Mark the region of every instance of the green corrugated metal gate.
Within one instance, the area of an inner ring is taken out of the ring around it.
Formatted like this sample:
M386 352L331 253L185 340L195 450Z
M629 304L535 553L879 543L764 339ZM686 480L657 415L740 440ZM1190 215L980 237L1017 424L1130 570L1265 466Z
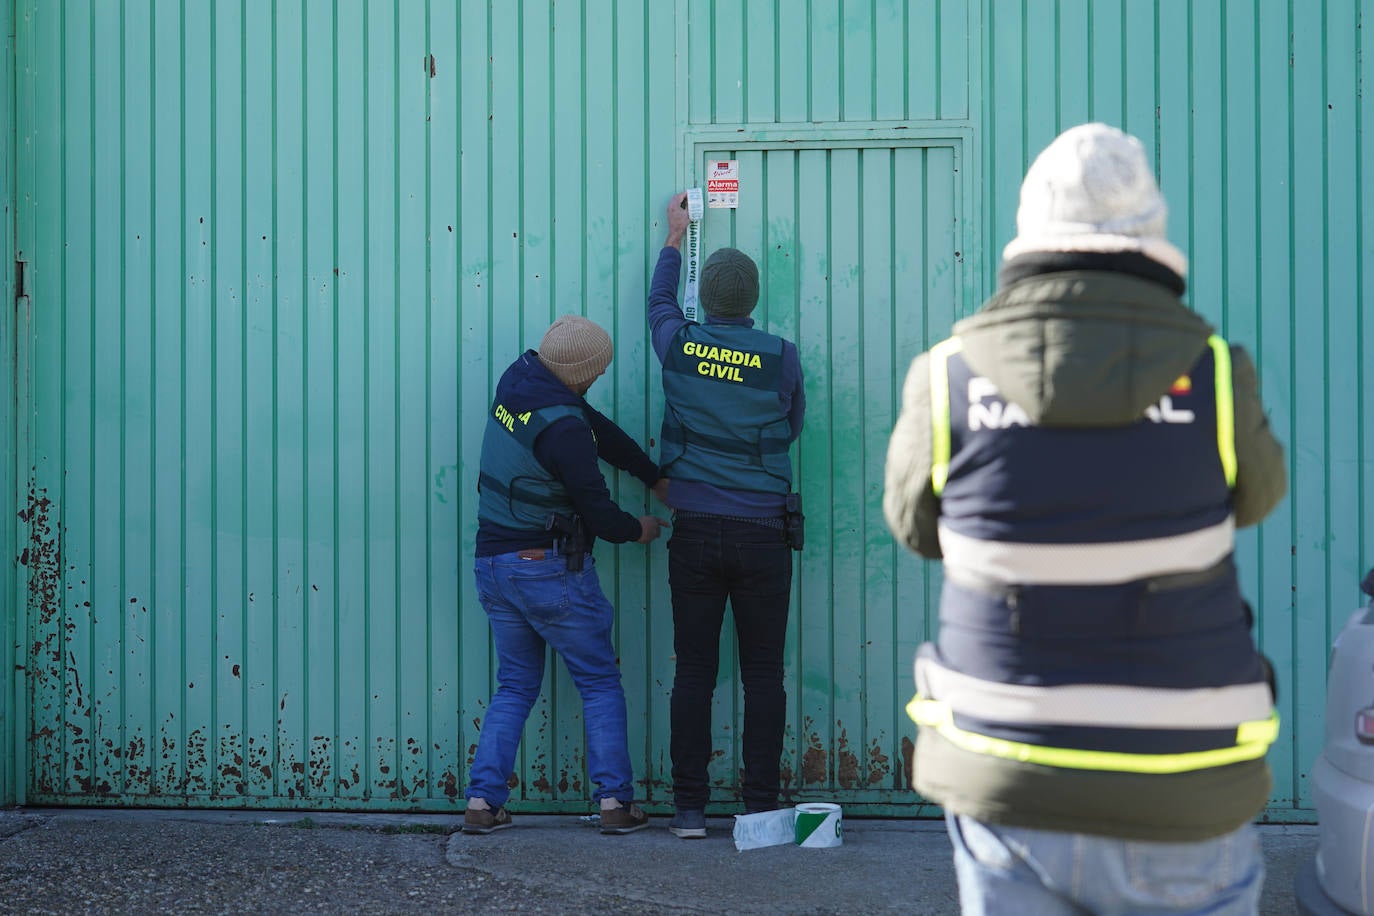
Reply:
M1191 255L1194 305L1257 356L1274 427L1289 447L1292 496L1239 550L1263 645L1284 674L1273 819L1311 818L1306 769L1319 748L1326 651L1370 556L1370 330L1364 283L1372 213L1358 27L1371 0L1223 4L961 0L578 0L572 3L6 1L4 186L7 295L20 304L0 320L14 353L17 418L0 429L14 514L4 633L20 669L1 674L0 802L450 810L456 807L495 673L487 626L470 581L477 448L492 386L505 365L561 312L584 312L613 331L617 357L591 400L644 443L656 436L662 405L642 304L668 197L721 157L740 162L740 209L707 211L704 247L736 244L761 262L764 327L798 340L808 381L809 421L795 454L811 530L799 564L788 643L785 778L798 799L836 799L864 814L929 813L905 786L911 652L931 630L939 570L897 550L881 521L882 459L907 362L991 290L1025 164L1061 128L1093 117L1123 125L1150 145L1172 208L1170 233ZM668 800L667 703L673 668L665 554L661 545L597 548L613 603L642 798ZM585 810L580 704L565 671L554 665L523 744L515 801L523 810ZM735 797L741 692L724 665L716 712L718 798ZM642 486L618 475L612 489L632 510L645 504Z

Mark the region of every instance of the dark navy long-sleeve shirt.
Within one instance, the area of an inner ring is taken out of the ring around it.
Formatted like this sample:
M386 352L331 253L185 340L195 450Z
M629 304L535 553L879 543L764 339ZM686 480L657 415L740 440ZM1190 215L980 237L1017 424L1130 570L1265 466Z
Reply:
M561 404L581 407L586 423L568 416L553 423L537 437L533 450L536 460L564 485L574 508L592 536L614 543L634 542L642 535L638 517L620 508L612 499L598 459L627 472L651 487L660 477L657 465L630 436L555 377L538 358L534 350L526 351L508 368L497 385L496 399L515 413ZM553 535L543 529L515 530L479 518L475 556L488 556L522 549L553 546Z
M674 479L669 484L669 502L675 509L716 514L749 517L779 515L782 511L782 497L776 494L720 488L707 483ZM661 251L652 277L648 298L648 319L654 351L662 363L675 336L690 321L684 316L676 296L681 270L681 253L676 247L666 246ZM804 423L805 405L804 385L798 349L791 341L783 340L779 401L790 423L792 442L800 435ZM705 323L754 327L753 319L748 317L735 319L708 317Z

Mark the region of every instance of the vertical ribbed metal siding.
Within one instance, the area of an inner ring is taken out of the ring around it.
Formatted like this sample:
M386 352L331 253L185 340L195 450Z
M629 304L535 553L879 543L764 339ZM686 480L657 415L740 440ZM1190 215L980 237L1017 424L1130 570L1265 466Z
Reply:
M17 802L16 774L24 771L17 754L23 754L22 692L24 688L22 670L15 674L21 659L8 657L12 647L20 645L21 607L26 596L12 563L0 564L0 644L7 654L0 662L0 807ZM15 135L15 13L13 0L0 0L0 24L4 30L0 62L0 246L0 295L4 303L15 302L14 274L15 228L16 217L14 139ZM15 520L18 508L15 502L14 472L16 465L16 397L0 398L0 518ZM5 348L14 355L20 346L15 340L16 316L25 303L18 309L0 309L0 340L14 344ZM16 557L16 533L22 529L18 523L10 522L0 527L0 557Z
M579 5L313 3L300 7L261 0L244 4L25 4L27 89L33 93L31 213L37 297L34 460L23 483L36 508L31 597L28 798L179 804L446 805L458 796L494 673L487 625L470 585L477 444L494 378L559 312L585 312L618 333L617 363L592 400L644 439L649 420L642 304L650 214L673 187L673 71L647 61L672 61L673 8L602 1ZM582 798L580 703L562 671L533 719L521 772L526 799ZM602 569L618 603L631 703L645 707L648 574L643 547L630 546L625 561L605 550ZM644 505L643 488L614 483L628 507ZM647 747L647 714L631 742Z
M1241 533L1238 554L1246 592L1256 606L1261 644L1278 668L1284 731L1271 756L1276 776L1271 812L1312 807L1307 771L1321 748L1327 654L1335 631L1358 604L1358 577L1370 563L1374 494L1369 487L1374 426L1369 417L1372 383L1364 365L1373 343L1364 273L1370 250L1371 189L1361 176L1374 164L1374 149L1361 137L1371 103L1361 92L1362 21L1372 8L1364 1L1136 4L1029 0L1019 4L987 3L987 15L997 14L984 70L986 208L989 263L1014 230L1017 189L1026 164L1061 129L1090 119L1112 122L1138 135L1148 147L1171 207L1169 233L1190 256L1189 302L1256 358L1271 424L1289 452L1290 496L1259 530Z
M34 459L23 483L35 509L31 632L29 796L167 804L445 804L457 795L494 680L488 630L469 583L476 453L492 383L507 362L560 312L583 311L615 331L618 359L591 399L647 442L662 408L642 315L645 278L662 232L657 213L681 176L679 99L701 97L675 58L676 39L716 9L592 0L579 5L311 3L302 9L261 0L243 5L25 4L27 88L33 97L31 233L41 307L35 332ZM750 86L777 99L776 118L967 117L967 3L883 6L922 52L913 62L890 28L870 46L865 24L820 3L804 17L809 58L775 54L774 86L757 74ZM660 548L602 549L602 575L618 608L618 635L645 793L658 798L667 779L667 694L671 679L671 624ZM519 799L583 798L580 705L567 675L556 666L521 752ZM898 785L896 734L862 772L846 763L866 741L856 706L843 721L802 723L792 768L809 787L851 786L881 769ZM798 678L831 687L831 598L809 606L820 637ZM799 19L774 10L775 36L756 23L741 60L763 47L789 47ZM813 433L812 460L845 466L859 455ZM858 89L875 71L912 66L912 77L866 94ZM826 361L828 293L807 306ZM951 207L947 152L937 152L931 187ZM864 489L863 538L877 532L872 472ZM631 509L645 504L639 484L616 477L612 487ZM881 339L897 311L925 307L880 306L868 333ZM902 686L874 698L890 731ZM817 557L807 574L829 580L831 556ZM814 749L835 757L804 779ZM890 427L890 398L866 430ZM867 209L880 231L892 218L875 203ZM793 99L799 73L809 87L801 107ZM839 578L865 577L853 556ZM944 258L943 226L929 229Z
M972 61L970 18L978 13L969 0L887 0L883 2L856 2L841 0L777 0L742 3L737 0L689 0L688 5L688 62L692 84L688 97L688 118L691 123L758 125L777 123L964 120L971 117Z
M882 519L883 464L905 372L911 356L947 335L962 299L964 224L961 208L957 141L919 140L891 130L892 138L847 141L825 137L703 147L704 159L738 159L742 191L738 210L708 210L702 231L706 250L729 244L758 258L762 294L755 315L763 328L796 341L801 355L808 403L806 426L794 452L798 483L807 511L807 546L797 557L783 676L789 701L782 765L787 789L867 806L913 803L904 764L915 728L905 716L902 700L910 693L910 662L917 644L932 632L939 566L920 563L896 546ZM721 684L715 694L713 784L729 793L740 773L743 695L735 664L736 643L728 625L723 633Z
M410 4L247 2L243 4L20 4L17 83L19 244L29 252L34 303L31 453L21 483L27 543L28 786L30 798L178 804L446 805L458 794L494 675L486 622L470 590L475 450L495 375L560 312L582 311L613 329L618 357L591 400L645 442L657 432L656 364L643 338L642 298L666 196L682 180L680 131L697 124L742 127L741 142L778 123L957 122L976 125L984 224L963 254L984 279L929 305L864 299L867 338L887 315L899 332L936 306L954 315L973 306L1012 230L1017 186L1028 159L1063 126L1093 117L1120 122L1150 144L1173 208L1170 230L1194 258L1192 302L1257 357L1274 424L1290 451L1294 496L1260 532L1243 535L1241 558L1267 650L1283 672L1287 743L1276 749L1275 809L1311 806L1304 773L1318 746L1324 663L1332 629L1352 606L1369 513L1363 278L1367 197L1358 63L1363 0L1308 9L1268 0L1246 5L1037 2L750 3ZM867 339L860 376L839 350L812 338L828 401L814 396L802 472L830 465L824 491L863 490L861 519L831 498L825 508L842 545L853 520L879 563L804 553L798 578L841 586L793 605L814 636L789 677L799 697L792 769L805 770L810 733L847 663L855 593L867 642L875 607L931 607L922 567L902 555L893 573L865 462L842 436L854 423L830 398L856 384L876 406L862 429L890 424ZM598 551L618 621L637 772L658 799L665 780L671 637L663 555L658 545ZM524 742L518 798L581 799L580 703L558 667ZM910 683L900 651L892 684L862 665L867 720L890 723ZM846 786L838 752L868 741L825 721L814 744L832 756L809 787ZM644 504L638 483L616 478L612 489L631 508ZM899 646L920 637L897 624L886 638ZM797 337L823 333L803 316Z

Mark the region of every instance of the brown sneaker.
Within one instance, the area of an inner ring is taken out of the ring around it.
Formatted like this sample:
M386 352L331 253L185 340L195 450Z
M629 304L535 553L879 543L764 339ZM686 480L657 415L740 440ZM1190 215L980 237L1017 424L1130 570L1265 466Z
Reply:
M609 835L618 835L631 833L647 826L649 819L647 814L636 804L623 805L612 809L601 809L600 814L600 832Z
M470 808L465 811L463 830L464 834L485 835L512 825L512 818L504 807L493 809L474 809Z

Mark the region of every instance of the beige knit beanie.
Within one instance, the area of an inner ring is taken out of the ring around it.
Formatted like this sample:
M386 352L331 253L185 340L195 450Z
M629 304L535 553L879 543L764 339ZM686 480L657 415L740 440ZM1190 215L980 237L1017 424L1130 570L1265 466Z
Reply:
M1137 138L1100 122L1076 126L1060 134L1032 163L1022 184L1017 219L1018 234L1003 250L1004 261L1029 252L1140 252L1183 277L1187 274L1187 257L1165 238L1167 208L1148 162L1144 148Z
M538 349L538 355L542 363L569 388L580 389L589 384L603 372L612 360L613 348L611 339L607 332L594 322L582 316L567 315L557 319L544 334Z

